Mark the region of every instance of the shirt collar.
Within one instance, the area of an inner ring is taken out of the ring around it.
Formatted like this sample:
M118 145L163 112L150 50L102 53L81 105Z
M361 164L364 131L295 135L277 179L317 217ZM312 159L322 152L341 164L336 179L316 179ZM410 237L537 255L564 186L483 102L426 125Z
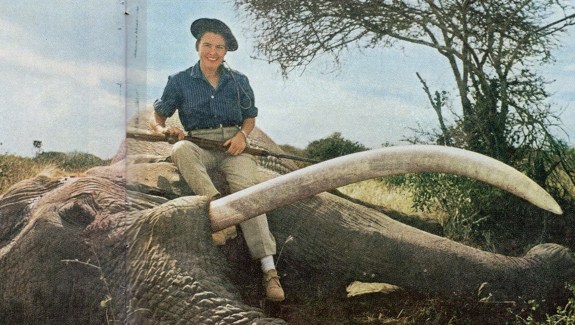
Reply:
M196 78L203 79L204 77L202 72L201 71L200 66L200 62L198 61L192 68L190 74L191 77ZM220 78L222 81L230 78L230 74L229 69L227 69L223 64L219 67L220 73Z

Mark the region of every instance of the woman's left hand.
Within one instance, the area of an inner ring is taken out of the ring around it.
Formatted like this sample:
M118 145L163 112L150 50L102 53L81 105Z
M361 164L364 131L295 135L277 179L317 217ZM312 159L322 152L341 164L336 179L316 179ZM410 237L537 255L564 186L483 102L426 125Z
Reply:
M247 146L247 140L245 136L240 132L238 132L235 136L227 140L223 145L228 148L227 152L233 155L238 155L242 153L245 149Z

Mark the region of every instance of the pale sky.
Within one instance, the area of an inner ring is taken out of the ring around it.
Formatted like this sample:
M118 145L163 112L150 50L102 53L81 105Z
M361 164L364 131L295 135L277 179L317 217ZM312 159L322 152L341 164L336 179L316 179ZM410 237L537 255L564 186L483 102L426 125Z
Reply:
M0 126L0 153L33 156L33 140L41 140L43 151L86 152L108 159L115 154L124 136L126 119L138 109L143 109L160 96L169 75L185 69L194 64L198 59L189 27L192 21L202 17L219 18L229 25L238 39L240 47L238 51L227 53L226 60L233 68L247 75L255 92L259 115L256 123L279 144L288 144L303 148L310 142L340 131L345 138L376 148L387 142L399 144L402 137L408 136L417 125L437 128L437 121L415 74L419 72L433 89L455 92L448 65L435 51L412 46L390 50L351 51L344 56L340 69L334 72L328 60L319 60L305 71L291 74L287 80L283 80L278 66L252 58L255 41L248 32L249 22L242 21L228 0L170 0L128 1L127 9L124 1L3 1L0 17L0 95L2 99ZM557 64L541 68L544 78L557 81L548 88L552 94L551 101L564 110L563 123L568 135L559 134L568 143L575 144L575 40L572 33L564 38L565 47L555 52Z

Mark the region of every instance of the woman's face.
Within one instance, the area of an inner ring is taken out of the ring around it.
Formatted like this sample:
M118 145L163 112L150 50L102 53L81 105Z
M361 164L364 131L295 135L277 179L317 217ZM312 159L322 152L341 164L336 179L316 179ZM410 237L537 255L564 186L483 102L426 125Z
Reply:
M224 37L222 35L211 32L207 32L202 35L200 40L197 45L197 50L199 55L200 61L201 66L210 70L218 68L223 62L225 56L227 52L227 49Z

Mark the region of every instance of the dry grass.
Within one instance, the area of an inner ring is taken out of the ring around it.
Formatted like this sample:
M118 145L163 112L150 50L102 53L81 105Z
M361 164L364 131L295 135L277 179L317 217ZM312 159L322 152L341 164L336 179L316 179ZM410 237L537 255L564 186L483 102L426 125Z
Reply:
M31 177L40 173L45 170L48 166L39 164L28 158L25 158L12 155L2 155L0 158L0 195L6 192L12 185L24 180L31 178Z
M319 301L293 301L282 305L275 316L284 318L294 324L476 324L483 323L500 324L504 323L515 324L528 324L522 319L528 319L533 310L519 306L511 306L481 303L468 298L456 297L439 297L403 290L398 290L388 294L378 293L358 296L353 298L335 297ZM412 216L430 218L430 216L413 209L412 194L407 190L387 184L385 180L373 179L345 186L338 189L344 194L367 203L388 208ZM0 197L13 184L40 174L53 177L66 176L70 174L67 168L61 168L53 163L38 162L33 159L7 155L0 155ZM573 320L572 315L568 320Z
M372 179L345 186L337 189L342 193L357 200L398 212L407 216L419 218L423 220L433 220L442 225L446 217L445 212L441 211L435 210L430 213L417 210L413 207L413 195L408 189L398 186L388 184L384 179Z
M21 181L32 178L39 175L47 176L53 178L79 175L85 170L98 165L105 165L109 161L105 161L91 155L78 153L69 154L57 153L48 153L47 156L39 156L39 158L29 158L12 155L0 155L0 195L2 195L13 185Z
M420 215L420 212L416 211L412 206L413 204L412 195L409 191L388 185L384 180L378 179L372 179L348 185L338 189L344 194L354 198L374 205L381 206L400 212L410 215Z

